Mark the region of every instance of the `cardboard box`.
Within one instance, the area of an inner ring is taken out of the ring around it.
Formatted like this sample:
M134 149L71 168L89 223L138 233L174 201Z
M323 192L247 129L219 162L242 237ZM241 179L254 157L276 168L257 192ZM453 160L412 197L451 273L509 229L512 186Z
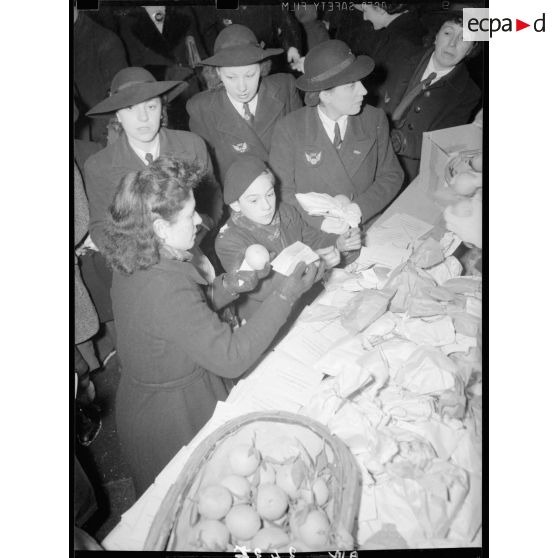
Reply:
M422 146L419 176L422 189L428 192L433 192L444 187L446 166L450 160L457 152L465 150L482 149L482 127L473 123L424 133Z

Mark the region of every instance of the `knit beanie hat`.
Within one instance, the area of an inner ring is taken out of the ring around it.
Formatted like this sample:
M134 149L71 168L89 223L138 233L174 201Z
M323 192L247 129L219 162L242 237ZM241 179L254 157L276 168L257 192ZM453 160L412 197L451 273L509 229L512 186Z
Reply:
M240 155L229 168L226 173L224 183L224 202L228 205L238 200L251 184L254 180L268 169L266 163L257 157L252 155Z

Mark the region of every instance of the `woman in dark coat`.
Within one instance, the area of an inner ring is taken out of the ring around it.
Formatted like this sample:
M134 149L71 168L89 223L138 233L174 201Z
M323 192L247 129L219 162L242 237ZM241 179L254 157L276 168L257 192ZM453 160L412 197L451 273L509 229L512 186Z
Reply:
M463 41L463 20L460 14L448 16L436 35L434 46L419 52L409 59L408 64L385 85L386 94L379 104L391 117L393 126L392 139L394 148L405 171L407 184L418 175L422 145L422 137L424 132L462 125L468 123L478 108L481 97L481 92L470 76L464 61L468 57L474 55L480 48L480 43Z
M270 166L280 181L281 199L296 206L308 222L317 228L321 228L323 218L310 216L301 208L295 197L296 193L318 192L333 195L344 194L361 208L363 224L379 213L395 198L402 184L403 173L391 146L387 119L383 111L362 103L366 91L360 80L372 71L375 63L367 56L355 57L344 42L335 39L319 44L308 53L305 60L305 74L297 79L297 87L307 92L305 99L307 106L289 114L277 124L273 137L270 158Z
M117 140L89 158L85 165L85 183L90 205L90 231L93 242L102 251L105 221L108 215L108 209L120 181L129 172L142 170L151 161L162 155L174 155L186 161L197 161L208 173L212 175L212 164L203 140L193 133L166 129L165 122L164 103L174 98L185 86L181 81L156 81L148 71L142 68L132 67L118 72L112 80L110 96L89 111L87 115L116 115L116 124L120 131ZM201 211L209 217L205 224L210 227L221 219L223 207L221 189L217 183L208 181L202 189L196 192L196 199Z
M142 171L130 173L121 183L111 206L107 232L106 254L114 272L112 294L122 372L116 403L117 430L125 457L131 468L137 496L145 490L180 448L188 443L212 416L217 402L227 397L231 379L241 376L264 352L286 320L296 299L313 284L317 273L316 265L300 265L290 277L276 284L276 290L265 302L249 324L234 331L214 312L238 298L239 294L255 288L259 280L269 272L269 264L262 272L234 271L219 276L209 285L192 262L190 253L201 218L196 211L192 190L205 180L203 169L176 159L163 157Z
M199 93L188 101L187 108L190 118L190 129L206 140L214 157L217 178L221 183L229 167L239 154L246 153L254 155L265 161L268 157L273 129L279 119L302 106L302 101L296 89L294 77L289 74L277 74L261 77L262 61L271 56L281 53L282 49L264 49L260 47L253 32L245 26L233 24L225 28L216 39L213 56L202 61L204 65L214 67L224 87ZM252 116L247 116L246 108Z

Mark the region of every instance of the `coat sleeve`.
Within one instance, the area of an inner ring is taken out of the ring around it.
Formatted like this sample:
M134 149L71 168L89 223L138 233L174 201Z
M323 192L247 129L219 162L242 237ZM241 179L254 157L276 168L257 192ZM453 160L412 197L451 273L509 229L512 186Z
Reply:
M76 163L74 161L74 245L77 246L86 235L88 231L89 219L89 213L88 204L82 180L81 174Z
M193 360L206 369L222 377L233 378L241 376L263 353L270 344L290 313L291 305L274 293L267 299L247 324L233 331L228 324L221 322L217 315L209 308L200 286L180 284L170 288L161 301L161 315L166 317L159 326L159 334L172 342L182 345Z
M427 130L419 130L411 131L407 129L403 131L403 141L399 154L414 159L420 159L422 147L423 133L426 131L437 130L465 124L470 121L472 114L480 99L481 94L476 85L473 90L467 93L466 97L461 99L456 103L442 107L438 115L429 126Z
M220 185L215 178L213 164L206 145L202 138L195 134L193 134L196 155L199 161L208 175L208 180L204 183L202 188L194 191L199 212L207 214L213 221L216 226L219 223L223 215L223 196Z
M309 225L295 207L291 207L289 213L290 220L292 224L291 226L301 231L301 241L309 246L313 249L318 249L336 245L338 235L324 232Z
M254 243L232 232L230 228L228 230L218 235L215 244L215 249L221 263L226 271L230 272L238 269L242 262L247 248ZM261 302L271 295L274 289L272 285L273 269L268 276L260 281L256 289L250 292L241 294L241 297L251 298Z
M376 127L377 143L377 166L374 178L366 190L357 196L354 200L360 207L362 214L362 222L366 223L369 219L383 210L397 195L403 182L404 174L393 150L390 138L387 117L383 111L378 111L379 119Z
M95 164L89 158L85 164L85 186L89 202L90 218L89 227L91 238L98 248L102 253L106 238L105 233L105 226L108 215L108 209L111 203L114 194L112 186L108 178L98 171Z

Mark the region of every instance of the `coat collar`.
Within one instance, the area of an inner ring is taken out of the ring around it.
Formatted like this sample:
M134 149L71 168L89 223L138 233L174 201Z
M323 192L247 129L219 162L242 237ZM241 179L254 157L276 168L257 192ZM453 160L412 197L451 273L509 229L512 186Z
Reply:
M122 133L119 139L113 144L114 148L112 160L112 168L122 168L138 170L145 168L145 164L131 147L125 133ZM160 147L159 151L160 156L175 151L173 141L164 127L159 129Z
M173 56L171 52L171 47L165 37L165 28L168 24L169 17L168 14L166 16L162 35L158 30L146 11L143 7L138 6L125 16L130 20L130 30L137 40L143 44L147 48L173 62Z
M428 87L427 90L435 89L441 87L448 86L460 93L467 87L469 77L467 69L463 61L455 66L453 70ZM422 56L415 71L412 76L407 90L410 90L415 85L419 83L429 61L430 57L434 51L434 47L430 47Z
M254 118L254 127L250 126L238 113L230 101L224 88L220 88L213 97L208 110L220 115L216 126L218 131L234 137L237 141L242 140L247 142L259 151L268 152L261 139L282 113L286 102L280 98L278 86L264 77L261 82L258 94L258 101Z

